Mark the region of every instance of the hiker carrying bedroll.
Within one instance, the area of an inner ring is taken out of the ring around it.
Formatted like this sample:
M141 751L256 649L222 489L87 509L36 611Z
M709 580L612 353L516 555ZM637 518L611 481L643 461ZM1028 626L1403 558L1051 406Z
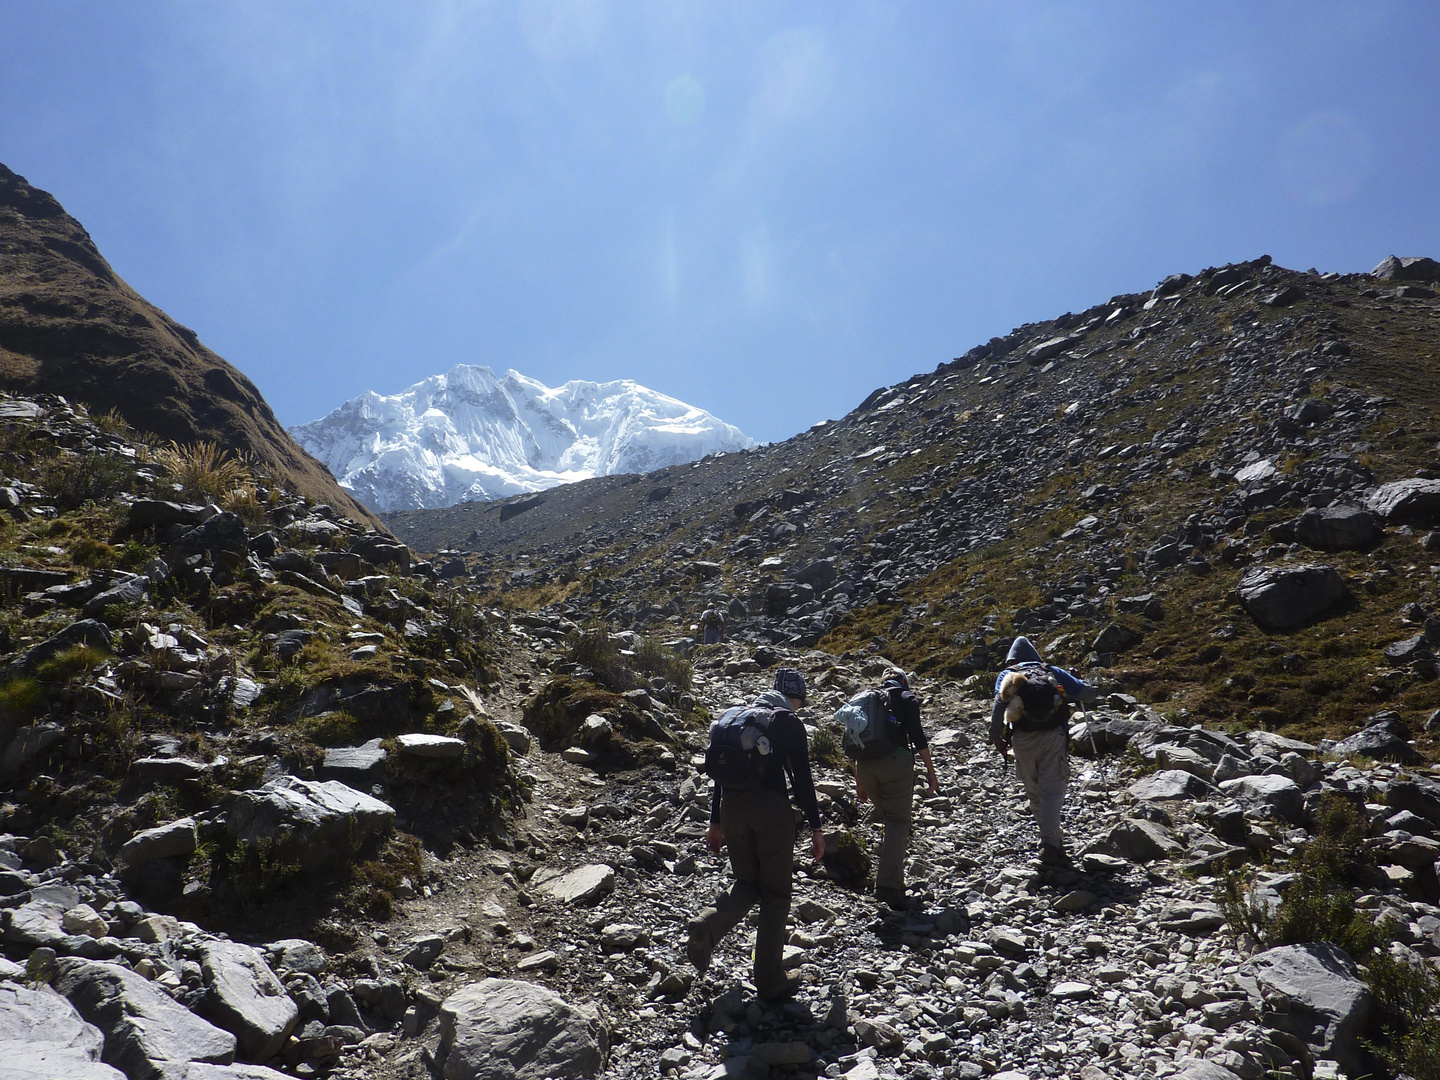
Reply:
M1068 743L1070 703L1094 700L1094 688L1066 670L1045 663L1027 637L1016 637L1006 658L1005 667L997 677L989 733L990 741L1003 756L1013 748L1016 768L1039 824L1041 866L1069 866L1070 860L1065 848L1060 816L1070 775Z
M899 911L906 906L906 886L904 876L904 860L912 829L915 762L917 754L925 764L927 785L931 794L938 793L938 781L928 742L921 724L919 698L909 687L907 676L900 669L890 669L884 675L880 689L885 695L889 711L896 721L897 746L883 756L858 758L855 763L856 791L858 802L872 801L884 831L876 875L875 897Z
M786 789L786 775L796 803L810 826L813 857L821 860L825 846L808 756L808 737L796 712L806 701L806 686L801 672L783 667L776 672L773 689L761 695L750 709L730 709L713 725L705 770L715 779L706 847L714 854L727 847L735 881L688 924L687 957L699 972L707 970L715 946L758 903L760 909L753 964L754 982L761 999L778 1000L794 994L800 980L784 975L783 954L792 889L793 848L796 840L795 816Z

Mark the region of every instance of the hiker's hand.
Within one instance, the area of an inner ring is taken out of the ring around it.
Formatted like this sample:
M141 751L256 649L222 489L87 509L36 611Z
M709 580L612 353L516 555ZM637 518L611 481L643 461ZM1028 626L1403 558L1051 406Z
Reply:
M861 804L868 802L868 797L857 777L856 786L856 793L857 801Z
M818 829L813 831L812 836L812 844L814 861L818 862L823 859L825 851L825 843L823 831Z
M711 823L708 828L705 837L705 843L707 850L713 854L719 854L724 845L723 827L718 823Z
M933 767L927 770L927 779L929 790L932 795L937 794L939 790L938 777Z
M993 745L998 753L1003 757L1009 754L1010 744L1002 741L997 741Z

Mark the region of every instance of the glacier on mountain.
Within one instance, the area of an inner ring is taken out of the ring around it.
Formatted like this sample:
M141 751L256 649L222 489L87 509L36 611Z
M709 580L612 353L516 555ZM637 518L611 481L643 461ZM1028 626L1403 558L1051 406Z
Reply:
M501 376L484 366L459 365L390 397L367 391L320 419L289 429L303 448L327 466L343 487L375 512L450 506L460 502L494 500L598 476L641 472L693 461L715 452L751 448L755 441L707 412L627 380L600 383L574 380L552 389L511 369Z

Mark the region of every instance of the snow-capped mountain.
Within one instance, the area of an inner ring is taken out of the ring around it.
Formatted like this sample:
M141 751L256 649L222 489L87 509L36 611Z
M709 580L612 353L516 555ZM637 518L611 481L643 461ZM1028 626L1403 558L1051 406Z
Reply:
M704 411L625 379L603 383L574 380L552 389L509 369L502 377L484 366L458 365L447 373L426 379L391 397L367 391L320 419L290 428L291 435L365 505L378 512L450 506L460 502L498 499L598 476L646 471L696 460L712 452L743 449L756 445L745 433Z

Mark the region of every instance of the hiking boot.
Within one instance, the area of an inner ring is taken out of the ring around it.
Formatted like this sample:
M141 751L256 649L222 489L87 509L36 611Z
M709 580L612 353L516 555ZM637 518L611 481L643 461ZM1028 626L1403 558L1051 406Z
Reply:
M686 951L687 958L699 975L704 975L710 965L714 946L704 922L692 919L687 925L688 937Z
M1039 859L1040 864L1045 867L1065 868L1066 869L1073 868L1073 863L1063 847L1042 842Z
M792 975L777 986L759 990L758 996L763 1001L773 1003L784 1001L794 997L801 987L801 979Z
M904 911L908 909L905 890L891 887L876 886L874 890L875 898L889 906L893 911Z

